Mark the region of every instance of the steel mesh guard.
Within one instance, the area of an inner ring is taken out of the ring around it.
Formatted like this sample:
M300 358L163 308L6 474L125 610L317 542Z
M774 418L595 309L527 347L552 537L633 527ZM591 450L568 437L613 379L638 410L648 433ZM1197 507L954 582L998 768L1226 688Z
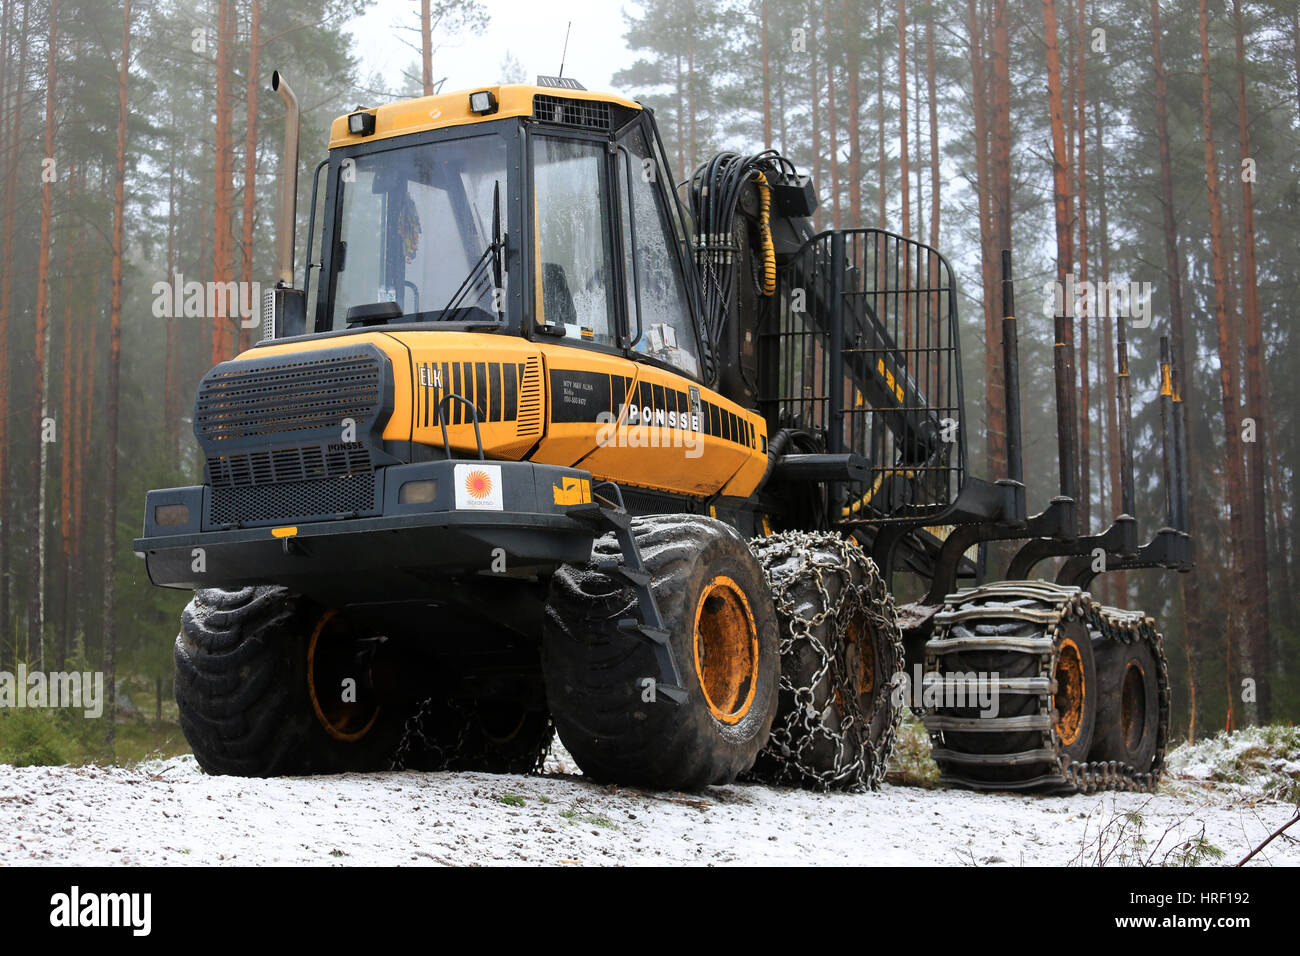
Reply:
M825 435L828 453L853 452L868 459L868 479L843 485L830 518L843 527L895 521L921 522L941 515L958 496L966 471L955 283L950 267L938 252L920 243L873 228L826 232L809 241L779 273L778 291L765 318L760 405L769 422Z

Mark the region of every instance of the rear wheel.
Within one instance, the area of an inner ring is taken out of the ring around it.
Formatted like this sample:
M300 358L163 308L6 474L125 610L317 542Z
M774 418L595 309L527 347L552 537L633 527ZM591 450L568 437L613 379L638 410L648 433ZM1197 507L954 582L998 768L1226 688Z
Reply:
M355 632L344 617L279 587L250 587L237 590L199 589L182 614L181 629L174 646L175 688L182 729L201 767L209 773L243 776L291 775L377 769L396 741L393 708L384 706L377 687L374 646Z
M633 519L632 527L684 686L685 700L679 703L656 691L661 675L650 639L619 624L640 618L635 589L609 567L622 559L613 534L597 540L591 565L561 567L552 581L543 638L543 667L549 704L560 737L585 774L595 779L660 788L689 790L731 781L750 766L768 737L776 702L779 651L775 613L762 570L742 538L731 527L709 518L670 515Z
M878 787L893 748L900 713L893 700L893 677L903 668L903 650L893 600L874 563L855 545L834 534L790 532L755 540L752 547L764 567L775 601L781 633L781 669L778 711L770 738L751 772L756 780L819 789L858 789Z
M1098 660L1099 710L1096 735L1091 756L1095 760L1127 763L1137 774L1152 771L1158 750L1159 710L1158 666L1151 645L1143 640L1131 643L1105 642L1097 647Z
M978 789L1007 790L1068 788L1067 767L1085 765L1092 745L1098 709L1097 671L1093 656L1091 600L1080 591L1040 581L999 582L949 596L937 620L936 633L926 645L926 724L933 742L932 754L941 771L941 780Z

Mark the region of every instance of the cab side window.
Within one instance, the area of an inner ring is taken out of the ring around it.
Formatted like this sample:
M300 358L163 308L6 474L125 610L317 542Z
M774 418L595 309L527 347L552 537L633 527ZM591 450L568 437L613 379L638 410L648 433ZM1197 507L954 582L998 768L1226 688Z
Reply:
M599 143L539 136L534 141L533 185L535 206L538 301L538 322L565 327L567 337L607 345L615 344L615 286L610 256L608 167L605 148Z
M699 375L698 344L668 216L661 195L659 177L668 174L655 163L643 129L636 125L621 142L626 148L627 166L620 176L620 186L624 191L624 209L630 212L630 238L628 223L624 223L625 248L630 250L626 269L629 285L630 324L634 350L676 367L693 376Z

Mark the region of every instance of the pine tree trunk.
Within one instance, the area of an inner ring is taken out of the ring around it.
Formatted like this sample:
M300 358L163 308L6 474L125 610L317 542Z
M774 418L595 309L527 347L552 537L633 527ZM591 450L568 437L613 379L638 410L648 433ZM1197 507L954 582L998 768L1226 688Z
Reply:
M997 287L994 269L994 244L993 191L989 165L988 125L986 107L989 83L982 40L985 36L984 24L979 17L976 0L967 0L967 18L972 76L972 97L980 239L983 317L985 338L985 443L986 475L999 476L1005 473L1006 445L1004 407L1005 386L1002 366L999 360L1001 335L993 298Z
M421 35L422 77L423 94L430 97L433 93L432 60L431 20L430 0L421 0Z
M1235 623L1225 629L1225 659L1227 663L1228 727L1233 725L1236 678L1234 663L1234 649L1242 646L1244 640L1235 633L1240 627L1240 611L1244 604L1242 577L1248 565L1242 558L1244 527L1243 500L1244 482L1237 383L1233 370L1233 334L1227 310L1227 279L1223 251L1223 230L1217 162L1213 134L1210 62L1206 0L1199 0L1199 21L1201 52L1201 84L1204 151L1209 207L1213 279L1225 432L1225 470L1229 511L1229 533L1235 569L1229 575L1229 595Z
M899 119L901 232L904 237L911 238L908 149L907 80L906 56L907 44L906 17L906 0L898 0L897 11L898 60L899 68ZM905 323L905 335L910 332L910 323ZM904 347L910 347L910 341Z
M1267 437L1270 476L1269 497L1272 504L1279 585L1277 593L1280 620L1294 620L1296 614L1295 595L1292 585L1292 562L1290 552L1291 545L1285 515L1286 488L1280 477L1279 455L1275 436L1270 433ZM1265 421L1274 422L1271 388L1265 387L1263 393Z
M882 23L882 16L884 0L877 0L875 7L876 16L875 31L873 42L875 48L877 152L877 228L886 229L888 225L887 217L886 137L886 129L884 51Z
M997 467L990 476L1007 475L1007 436L1005 430L1005 412L1007 399L1004 370L1000 358L1001 347L1000 298L1000 250L1012 248L1011 159L1011 126L1008 24L1006 0L993 0L991 20L991 75L993 110L991 141L984 146L990 157L986 162L986 173L991 174L991 194L989 202L990 230L986 252L986 280L988 284L986 331L992 351L987 360L992 369L991 384L987 401L990 437ZM986 57L985 76L990 72ZM989 32L986 27L984 34L987 43Z
M166 329L164 383L163 426L169 456L179 455L179 405L177 369L176 316L170 316L165 319ZM177 223L176 168L176 150L173 144L168 153L168 223L167 272L170 282L176 282L177 274L176 237ZM174 109L171 113L171 129L177 128Z
M1182 270L1174 202L1170 136L1168 126L1166 70L1163 63L1159 0L1151 0L1151 14L1156 130L1159 147L1162 207L1162 219L1170 320L1172 358L1179 377L1181 397L1184 403L1190 402L1193 393L1192 372L1188 359L1187 328L1183 301ZM1189 739L1194 740L1196 735L1197 696L1200 684L1200 646L1202 641L1199 593L1194 585L1188 583L1188 575L1179 575L1184 611L1185 639L1188 659L1189 703ZM1189 430L1185 438L1186 466L1190 484L1196 459L1193 430ZM1189 494L1188 513L1185 518L1189 528L1194 528L1192 517L1197 497L1194 487Z
M218 0L218 43L217 54L214 195L213 252L212 282L220 284L229 281L233 265L231 251L233 215L231 189L232 176L231 125L233 114L231 99L233 31L231 27L233 0ZM232 355L229 319L226 314L225 297L218 294L212 322L212 364L216 365Z
M1297 117L1300 121L1300 6L1293 6L1291 16L1293 51L1293 64L1295 68L1296 76L1297 111Z
M1117 516L1121 510L1121 465L1119 435L1117 378L1117 356L1114 329L1114 320L1105 301L1098 301L1104 328L1105 358L1103 362L1108 432L1110 437L1108 447L1108 469L1110 477L1110 513ZM1100 281L1108 286L1110 281L1109 242L1105 141L1100 100L1093 100L1093 111L1097 156L1096 175L1098 218L1100 237ZM1111 577L1109 602L1118 607L1128 608L1127 571L1118 571Z
M932 8L927 16L925 32L930 161L930 205L929 244L937 249L939 245L940 208L940 183L938 141L936 70L934 39L934 20L937 12Z
M685 180L691 171L687 171L685 156L685 133L684 129L685 115L684 88L680 51L675 56L676 107L675 114L676 136L676 153L678 169L677 182Z
M815 0L811 1L806 11L808 20L809 84L811 107L813 181L820 190L822 181L821 176L822 171L820 105L820 77L817 53L818 41L816 34L816 9ZM815 227L819 232L822 227L822 210L819 205L814 218Z
M851 3L841 2L847 93L846 137L849 150L847 174L848 182L848 227L857 229L863 225L862 194L860 82L861 46L858 31L850 16Z
M241 276L243 283L248 284L253 281L254 223L256 183L257 131L260 36L260 0L251 0L249 28L249 60L246 98L247 104L243 178L242 243ZM252 328L243 323L241 314L240 331L240 353L251 347ZM252 312L256 315L260 304L252 301Z
M1254 229L1252 177L1245 174L1247 162L1252 157L1245 80L1245 55L1240 0L1232 0L1235 32L1237 112L1241 164L1242 272L1245 312L1246 358L1246 410L1255 422L1254 440L1245 444L1248 482L1245 501L1248 510L1245 516L1249 563L1246 578L1246 625L1250 640L1249 657L1257 689L1256 715L1259 722L1268 723L1271 718L1271 682L1269 600L1269 572L1263 439L1272 423L1264 419L1263 341L1257 287L1258 281Z
M8 551L6 460L9 375L8 344L8 307L0 312L0 669L10 669L6 650L9 634L7 555ZM1 0L0 5L0 133L4 133L0 140L0 160L7 174L6 151L14 145L9 138L9 130L2 121L7 114L9 89L8 76L11 64L10 43L11 0ZM14 201L12 194L6 189L0 208L6 210ZM9 267L8 250L6 248L2 269L7 274ZM7 221L5 213L0 211L0 222ZM7 188L9 178L5 175L4 180Z
M29 3L24 1L22 24L18 36L18 67L13 84L13 101L9 134L9 151L3 196L3 214L0 229L0 361L6 365L3 385L0 389L0 529L4 530L0 537L0 644L9 638L12 625L10 549L13 512L10 506L8 447L9 387L8 363L9 359L8 338L9 322L12 314L13 256L15 217L18 200L17 174L22 152L21 123L23 97L25 86ZM19 637L14 633L12 640L15 662L18 655Z
M913 146L913 155L916 161L912 163L915 178L914 183L916 209L915 236L918 240L924 238L926 233L923 180L925 168L922 158L923 154L922 143L922 100L919 92L922 87L921 66L921 57L913 50L912 63L913 103L912 126L914 131Z
M833 70L833 57L828 56L826 65L827 79L827 129L830 166L832 209L832 226L837 230L841 225L841 218L839 192L838 150L836 135L835 88ZM824 0L824 20L827 36L832 36L830 0Z
M765 149L771 148L772 140L770 73L768 10L768 0L761 0L761 44L762 74L763 144Z
M1056 231L1058 289L1065 290L1067 277L1072 273L1072 225L1070 211L1070 175L1068 154L1066 149L1057 19L1054 0L1043 0L1053 163L1053 188ZM1073 322L1069 320L1072 312L1072 303L1066 299L1063 304L1063 315L1068 318L1063 324L1065 363L1064 386L1059 392L1061 433L1058 437L1062 486L1070 480L1079 488L1077 468L1074 475L1068 475L1065 449L1078 447L1077 434L1076 394L1077 378L1073 364L1074 345Z
M48 355L49 264L54 182L57 166L46 168L45 163L54 161L58 2L51 0L48 13L49 25L46 78L46 103L42 160L40 230L36 287L33 396L31 434L38 453L33 457L32 486L37 496L36 548L29 548L29 583L27 656L44 670L44 630L46 570L46 532L45 521L46 499L45 470L48 451L44 425L48 410L46 387Z
M76 360L73 333L73 287L71 279L76 259L73 250L73 240L70 235L64 242L64 268L61 294L64 312L62 331L63 367L59 422L61 574L63 597L60 606L59 638L57 648L57 670L65 670L72 603L69 584L72 560L72 468L77 430L77 418L72 396L72 370ZM77 201L75 168L70 159L68 177L68 210L73 210ZM78 250L84 247L84 241L77 239Z
M1087 187L1086 162L1085 60L1086 8L1085 0L1077 0L1077 20L1075 86L1077 99L1076 130L1075 136L1077 148L1076 181L1078 236L1078 256L1080 283L1088 282ZM1086 532L1091 529L1092 474L1089 337L1089 325L1091 314L1087 307L1085 297L1085 306L1078 318L1080 335L1080 414L1079 418L1080 438L1080 485L1079 520L1081 528Z
M112 282L110 316L110 342L107 370L107 401L105 430L104 523L103 667L105 674L107 732L106 743L111 755L115 744L116 688L116 653L115 598L117 479L120 391L121 322L125 199L126 138L130 36L130 0L124 0L121 55L118 82L118 111L116 137L112 246Z
M83 570L91 566L89 560L91 524L87 519L86 494L86 463L92 459L93 453L92 423L95 394L97 339L101 313L99 296L101 268L93 268L89 300L89 335L83 358L83 368L79 383L80 390L79 403L80 408L78 444L74 473L74 503L77 531L77 552L81 559L80 563ZM78 604L81 620L80 632L85 633L85 616L88 602L84 601ZM101 260L97 255L90 258L97 266ZM89 574L81 574L81 581L89 580Z
M687 78L688 116L688 156L691 169L696 168L699 162L696 122L696 101L697 97L694 55L695 31L696 26L694 0L690 0L688 10L688 59Z

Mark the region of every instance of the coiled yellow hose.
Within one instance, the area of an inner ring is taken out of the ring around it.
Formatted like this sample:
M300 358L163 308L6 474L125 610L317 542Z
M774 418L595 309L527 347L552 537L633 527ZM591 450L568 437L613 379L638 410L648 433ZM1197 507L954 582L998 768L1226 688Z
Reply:
M759 225L760 229L760 242L763 258L763 274L762 291L764 296L772 296L776 289L776 270L775 253L770 224L771 189L763 172L757 172L756 177L760 203Z

